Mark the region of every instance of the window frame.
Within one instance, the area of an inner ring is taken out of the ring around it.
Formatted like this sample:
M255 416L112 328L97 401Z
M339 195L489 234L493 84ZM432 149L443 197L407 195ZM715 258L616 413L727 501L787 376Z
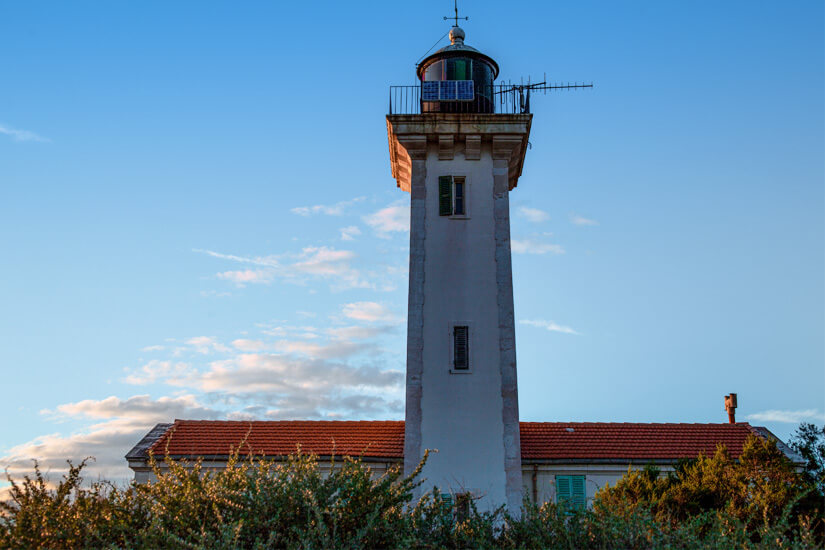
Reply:
M439 217L445 217L451 219L460 219L458 220L470 219L469 210L470 212L469 196L470 184L469 177L463 173L454 173L450 174L443 174L438 177L439 186L438 189L438 207ZM441 178L446 178L450 178L450 214L442 214L441 205L441 198L442 196L440 187L441 183ZM456 179L460 179L462 187L463 213L459 214L456 213Z
M474 330L473 323L468 321L454 321L449 323L447 332L448 334L448 348L449 352L448 359L449 370L450 374L471 374L473 371L474 359L473 361L474 349ZM467 361L468 367L465 369L455 369L455 344L454 329L457 327L467 327L467 337L468 343L467 348Z

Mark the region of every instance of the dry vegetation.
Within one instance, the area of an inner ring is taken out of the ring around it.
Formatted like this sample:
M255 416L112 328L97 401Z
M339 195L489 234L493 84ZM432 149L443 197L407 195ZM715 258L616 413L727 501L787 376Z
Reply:
M755 438L748 442L740 461L732 461L721 447L715 455L682 464L674 475L662 476L653 469L629 473L615 486L600 490L590 510L571 512L553 504L525 505L516 518L503 509L490 513L471 512L466 518L456 518L453 509L434 492L413 503L412 490L421 483L418 473L406 478L397 469L375 480L365 464L345 458L328 478L320 474L314 457L297 454L284 463L235 457L225 471L206 471L198 464L181 465L167 460L168 469L155 469L158 481L119 488L104 482L84 486L81 475L85 464L75 465L53 490L39 472L13 483L10 501L0 505L0 548L547 548L814 548L823 545L822 496L810 478L795 472L774 445Z

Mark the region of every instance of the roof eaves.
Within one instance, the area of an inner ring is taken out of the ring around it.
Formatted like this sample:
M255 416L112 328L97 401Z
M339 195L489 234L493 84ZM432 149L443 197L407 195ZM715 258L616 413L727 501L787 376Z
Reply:
M147 452L173 425L172 423L158 423L124 456L128 460L136 460L149 458Z
M657 465L673 465L679 462L682 458L637 458L555 458L551 459L537 458L522 459L522 465L537 465L550 464L555 465L572 464L616 465L646 465L650 464Z
M778 449L793 463L798 466L806 464L806 460L800 455L776 436L768 429L766 427L750 426L751 430L757 435L775 443Z

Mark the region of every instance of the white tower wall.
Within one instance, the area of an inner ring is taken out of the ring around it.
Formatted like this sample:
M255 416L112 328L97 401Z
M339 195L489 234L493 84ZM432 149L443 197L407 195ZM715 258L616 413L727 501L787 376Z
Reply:
M520 173L531 115L436 114L432 115L389 115L388 120L393 170L401 188L411 192L411 235L408 328L405 469L412 472L427 449L433 450L424 469L422 492L438 485L440 492L471 493L480 509L490 509L505 503L515 512L521 505L522 492L509 224L509 193ZM465 177L466 216L441 216L439 211L439 176ZM470 358L468 371L452 369L452 330L453 326L469 326Z

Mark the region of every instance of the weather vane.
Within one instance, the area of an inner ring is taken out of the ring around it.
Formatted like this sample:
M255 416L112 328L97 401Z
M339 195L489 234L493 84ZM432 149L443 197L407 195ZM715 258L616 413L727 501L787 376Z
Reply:
M443 18L445 21L449 19L453 19L455 20L455 24L454 26L458 27L458 20L460 19L467 20L470 18L468 17L459 17L458 15L457 4L457 0L454 0L454 2L455 16L444 16Z

